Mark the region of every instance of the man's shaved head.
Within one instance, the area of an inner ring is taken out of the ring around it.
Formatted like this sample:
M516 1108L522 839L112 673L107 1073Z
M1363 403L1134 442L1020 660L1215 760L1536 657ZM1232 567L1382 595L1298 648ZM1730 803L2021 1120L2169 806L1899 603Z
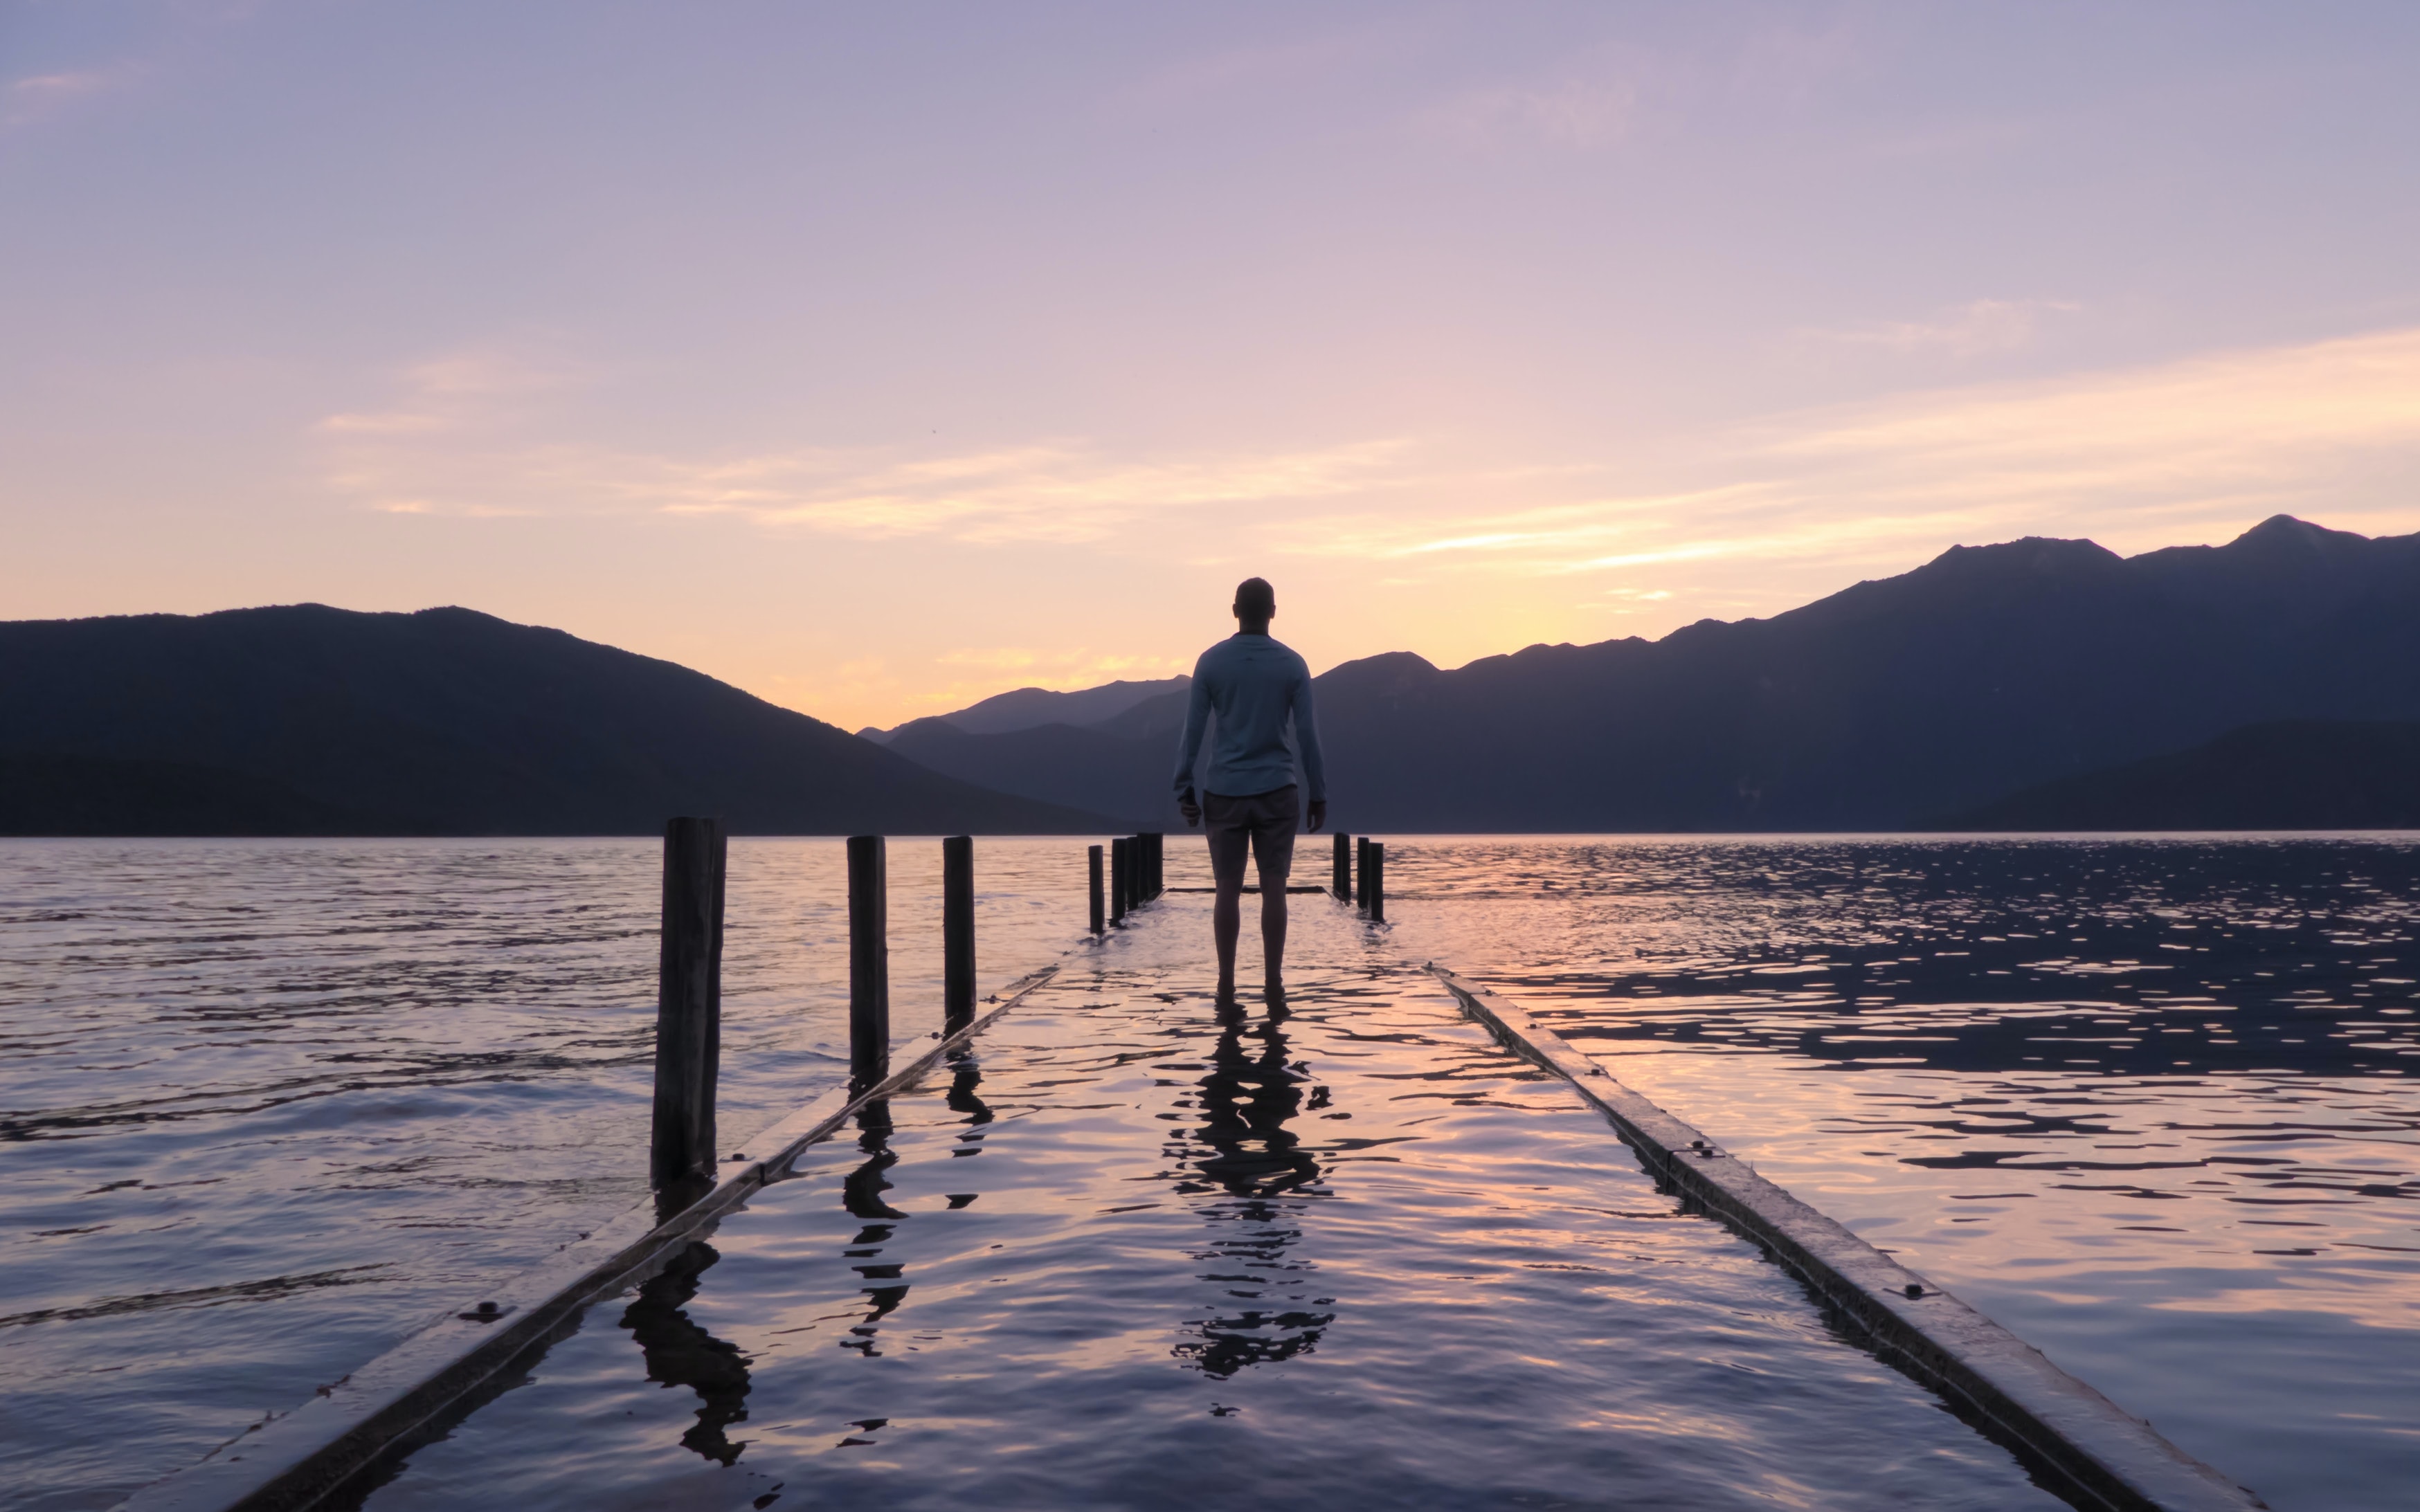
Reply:
M1264 579L1255 577L1244 580L1235 591L1233 612L1242 619L1265 620L1273 615L1276 605L1274 588Z

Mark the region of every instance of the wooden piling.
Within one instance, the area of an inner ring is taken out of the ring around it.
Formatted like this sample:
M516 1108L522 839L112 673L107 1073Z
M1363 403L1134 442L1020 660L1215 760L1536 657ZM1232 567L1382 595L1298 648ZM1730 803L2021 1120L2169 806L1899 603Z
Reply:
M976 968L972 837L957 836L943 839L944 1034L954 1034L972 1021L976 999Z
M1110 923L1122 923L1127 909L1129 876L1131 863L1129 841L1118 837L1110 842Z
M1159 832L1148 832L1140 836L1142 859L1140 895L1142 902L1157 899L1163 891L1162 863L1164 835Z
M1370 839L1366 836L1357 837L1356 847L1356 866L1354 881L1353 901L1361 911L1366 912L1367 907Z
M718 819L679 816L667 822L663 855L659 979L650 1167L650 1184L657 1192L675 1194L688 1185L713 1186L717 1165L715 1099L719 1065L720 971L723 924L726 838Z
M1094 844L1088 847L1089 887L1089 932L1097 937L1105 933L1104 860L1103 846Z
M1341 902L1350 902L1352 897L1352 866L1351 837L1340 832L1334 836L1331 890L1334 897Z
M846 842L849 917L850 1041L852 1081L860 1085L870 1085L886 1075L891 1036L890 1026L887 933L887 865L884 837L877 835L851 836Z
M1373 841L1369 842L1367 868L1367 902L1365 911L1371 920L1382 923L1385 919L1385 848L1383 842Z

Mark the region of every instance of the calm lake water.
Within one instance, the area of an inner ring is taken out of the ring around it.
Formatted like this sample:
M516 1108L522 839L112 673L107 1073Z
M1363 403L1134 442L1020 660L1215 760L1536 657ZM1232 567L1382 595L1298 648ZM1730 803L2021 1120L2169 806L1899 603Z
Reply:
M0 1505L101 1508L381 1351L456 1297L535 1261L571 1235L644 1198L660 860L657 842L613 841L0 841ZM737 841L730 857L721 1132L728 1147L846 1076L845 857L837 841ZM1057 956L1081 935L1084 870L1078 841L985 841L978 872L985 989ZM903 1035L939 1022L939 843L894 840L891 847L894 1019Z
M1499 984L1628 1082L1714 1135L1767 1176L1960 1295L2281 1509L2410 1507L2420 1481L2420 839L2397 836L2324 840L1407 840L1388 848L1394 944Z
M2407 840L2086 841L1575 840L1408 840L1389 845L1390 928L1373 933L1373 971L1433 958L1500 985L1779 1181L1955 1290L2284 1509L2398 1506L2420 1475L2420 1090L2413 933L2420 849ZM101 1507L377 1353L420 1319L642 1197L653 996L656 846L617 841L0 841L0 1487L9 1507ZM845 1010L838 843L760 840L733 845L722 1109L725 1147L842 1077ZM1076 945L1082 918L1079 841L983 841L978 865L985 990ZM903 1034L938 1016L939 844L892 842L894 1009ZM1197 849L1171 837L1171 882L1200 883ZM941 1116L901 1137L955 1138ZM985 1075L1024 1075L989 1050Z

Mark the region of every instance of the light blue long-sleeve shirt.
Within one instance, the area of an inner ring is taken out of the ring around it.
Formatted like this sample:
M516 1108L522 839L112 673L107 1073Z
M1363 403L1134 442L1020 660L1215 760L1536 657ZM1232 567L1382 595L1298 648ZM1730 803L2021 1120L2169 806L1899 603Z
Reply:
M1210 714L1217 715L1216 734L1202 785L1209 792L1234 798L1270 792L1295 782L1295 755L1284 740L1289 718L1294 728L1309 802L1326 801L1324 762L1315 723L1308 666L1295 652L1264 634L1237 633L1203 652L1194 670L1187 715L1177 756L1173 786L1181 797L1194 788L1193 773Z

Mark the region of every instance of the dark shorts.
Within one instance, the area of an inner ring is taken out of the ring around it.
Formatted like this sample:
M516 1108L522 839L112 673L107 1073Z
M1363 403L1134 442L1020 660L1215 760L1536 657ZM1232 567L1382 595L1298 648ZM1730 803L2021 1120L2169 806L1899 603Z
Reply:
M1205 793L1202 796L1203 824L1215 879L1220 887L1242 887L1247 849L1256 857L1262 887L1282 888L1289 874L1300 809L1298 786L1291 784L1270 792L1239 797Z

